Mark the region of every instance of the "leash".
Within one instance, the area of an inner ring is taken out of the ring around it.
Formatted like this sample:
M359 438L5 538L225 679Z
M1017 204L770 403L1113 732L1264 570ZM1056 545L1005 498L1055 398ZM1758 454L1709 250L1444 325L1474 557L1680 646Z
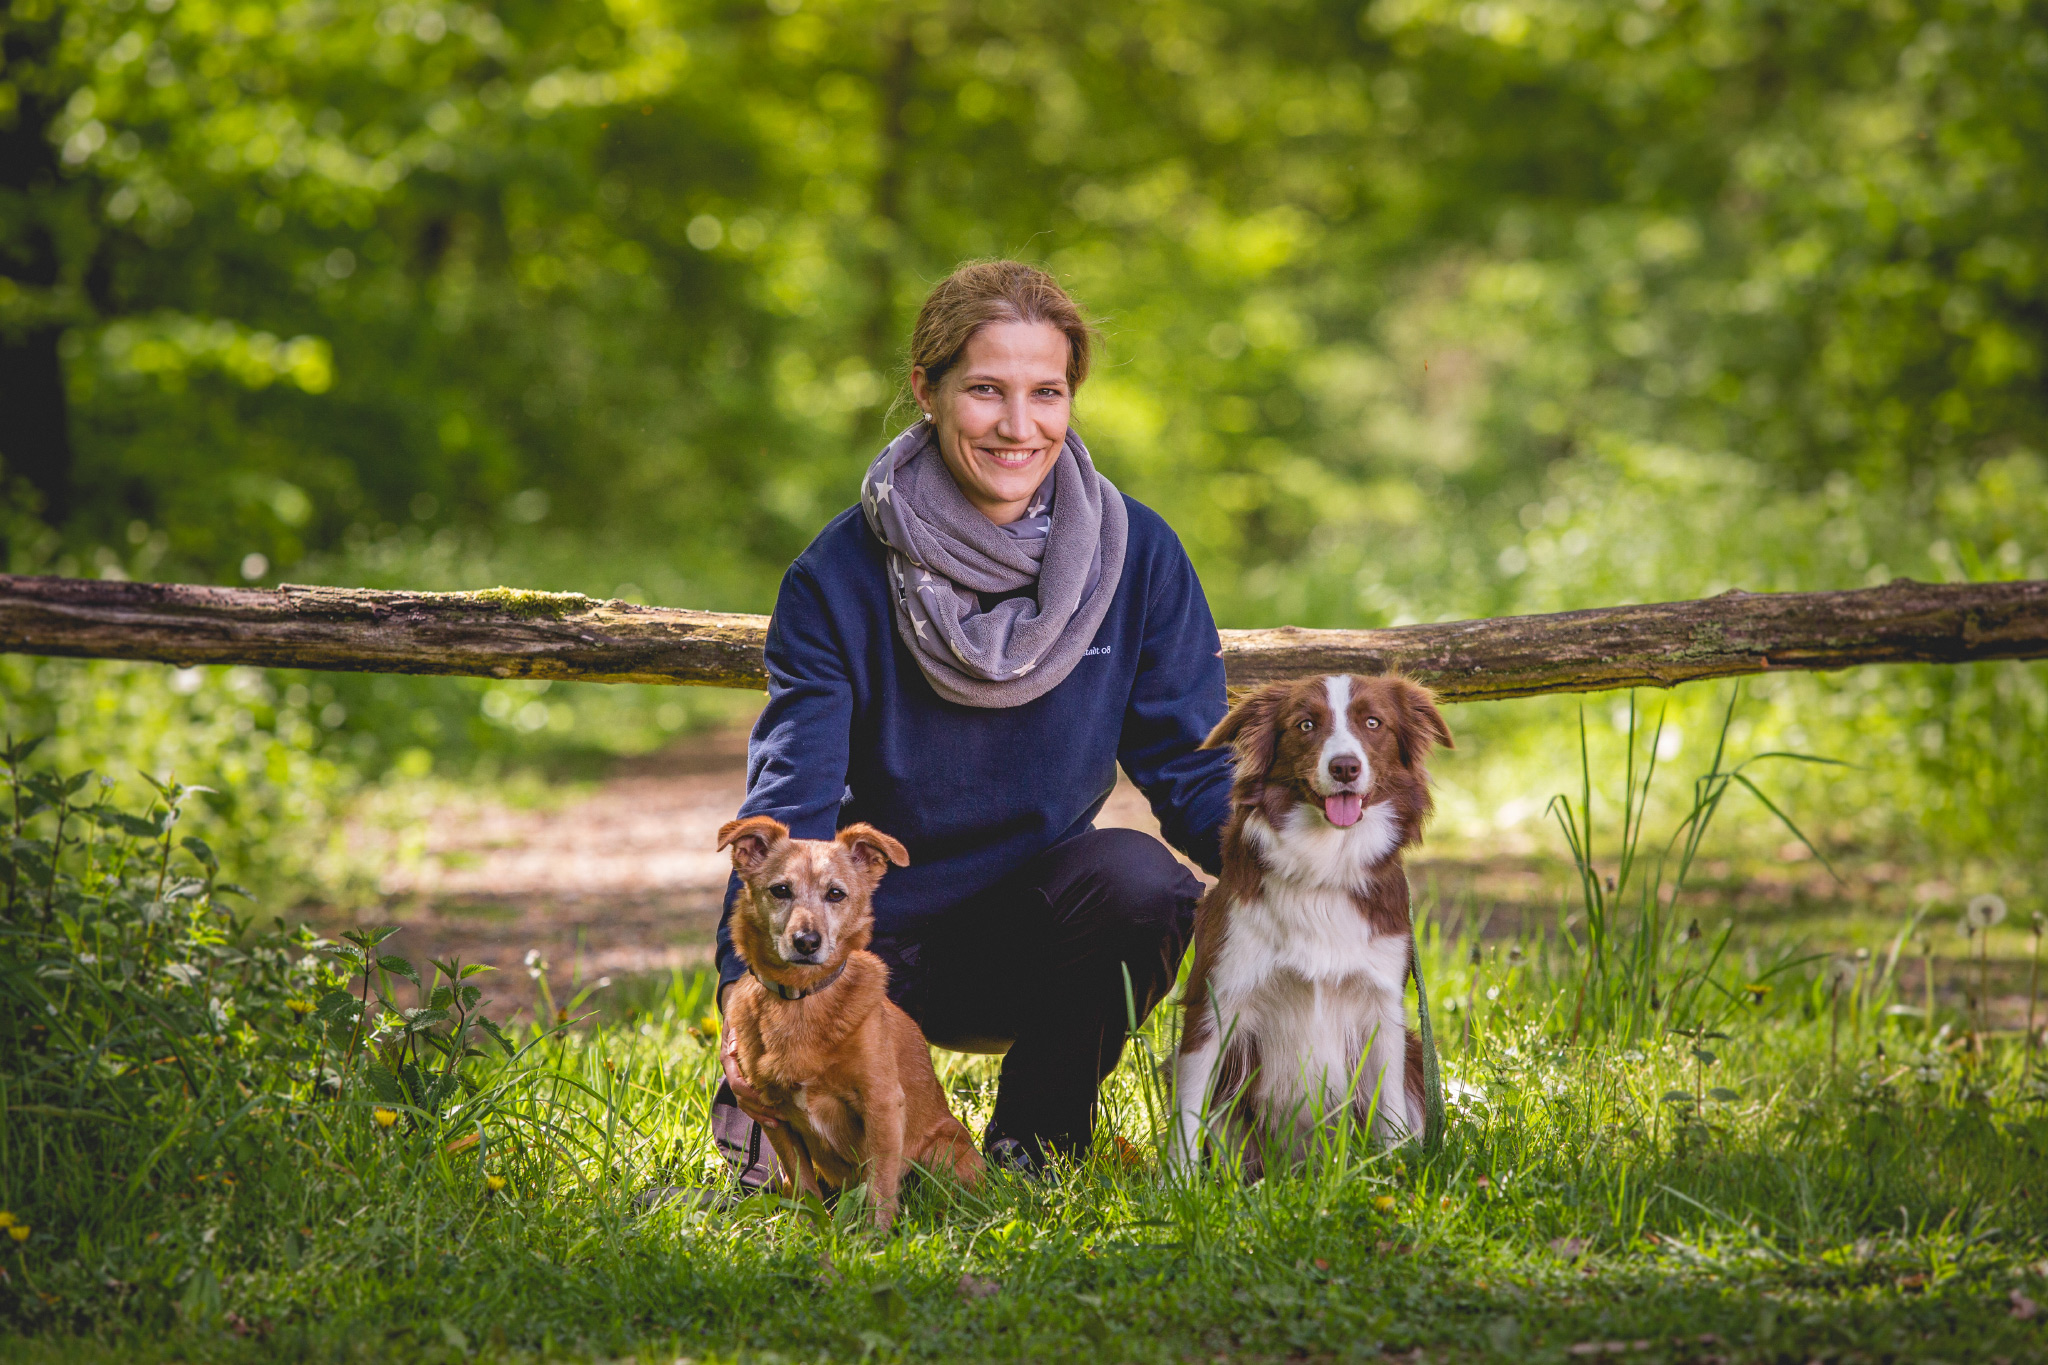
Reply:
M1415 982L1418 1006L1419 1033L1422 1055L1425 1116L1423 1146L1425 1153L1432 1154L1440 1150L1446 1133L1447 1115L1444 1085L1420 960L1418 937L1415 930L1411 895L1410 924L1411 951L1408 969Z

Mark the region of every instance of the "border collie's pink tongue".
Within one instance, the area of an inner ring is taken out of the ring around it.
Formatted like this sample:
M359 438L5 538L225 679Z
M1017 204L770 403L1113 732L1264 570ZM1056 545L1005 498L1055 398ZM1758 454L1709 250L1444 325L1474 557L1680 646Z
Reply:
M1357 823L1362 815L1362 796L1357 793L1340 793L1323 798L1326 817L1332 825L1342 828L1347 828Z

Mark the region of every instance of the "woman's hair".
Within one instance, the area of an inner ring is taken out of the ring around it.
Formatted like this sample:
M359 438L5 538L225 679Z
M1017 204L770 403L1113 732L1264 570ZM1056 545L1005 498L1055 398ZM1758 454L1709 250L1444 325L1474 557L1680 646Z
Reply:
M1088 374L1094 331L1072 298L1047 272L1012 259L964 262L933 288L921 308L911 337L909 367L924 369L928 382L936 386L959 361L970 339L984 327L994 323L1033 322L1049 324L1067 335L1070 347L1066 376L1071 390L1079 387Z

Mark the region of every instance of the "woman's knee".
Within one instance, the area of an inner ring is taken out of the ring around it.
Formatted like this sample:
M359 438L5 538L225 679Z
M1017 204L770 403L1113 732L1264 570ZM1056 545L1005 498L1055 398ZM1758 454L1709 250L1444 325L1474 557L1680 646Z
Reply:
M1069 882L1072 913L1077 911L1107 927L1115 926L1150 935L1185 934L1192 922L1194 906L1201 893L1201 885L1158 839L1136 829L1096 829L1075 842L1086 843Z

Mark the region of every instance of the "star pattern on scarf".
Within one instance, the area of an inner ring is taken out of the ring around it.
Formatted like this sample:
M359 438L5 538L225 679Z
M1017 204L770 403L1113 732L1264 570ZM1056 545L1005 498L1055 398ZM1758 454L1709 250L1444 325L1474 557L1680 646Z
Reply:
M916 637L921 640L926 639L926 624L924 620L912 614L910 619Z
M892 484L886 481L878 481L870 485L870 493L873 500L877 505L889 502L892 489Z
M1019 667L1012 675L1012 677L1021 677L1032 670L1036 665L1036 659Z

